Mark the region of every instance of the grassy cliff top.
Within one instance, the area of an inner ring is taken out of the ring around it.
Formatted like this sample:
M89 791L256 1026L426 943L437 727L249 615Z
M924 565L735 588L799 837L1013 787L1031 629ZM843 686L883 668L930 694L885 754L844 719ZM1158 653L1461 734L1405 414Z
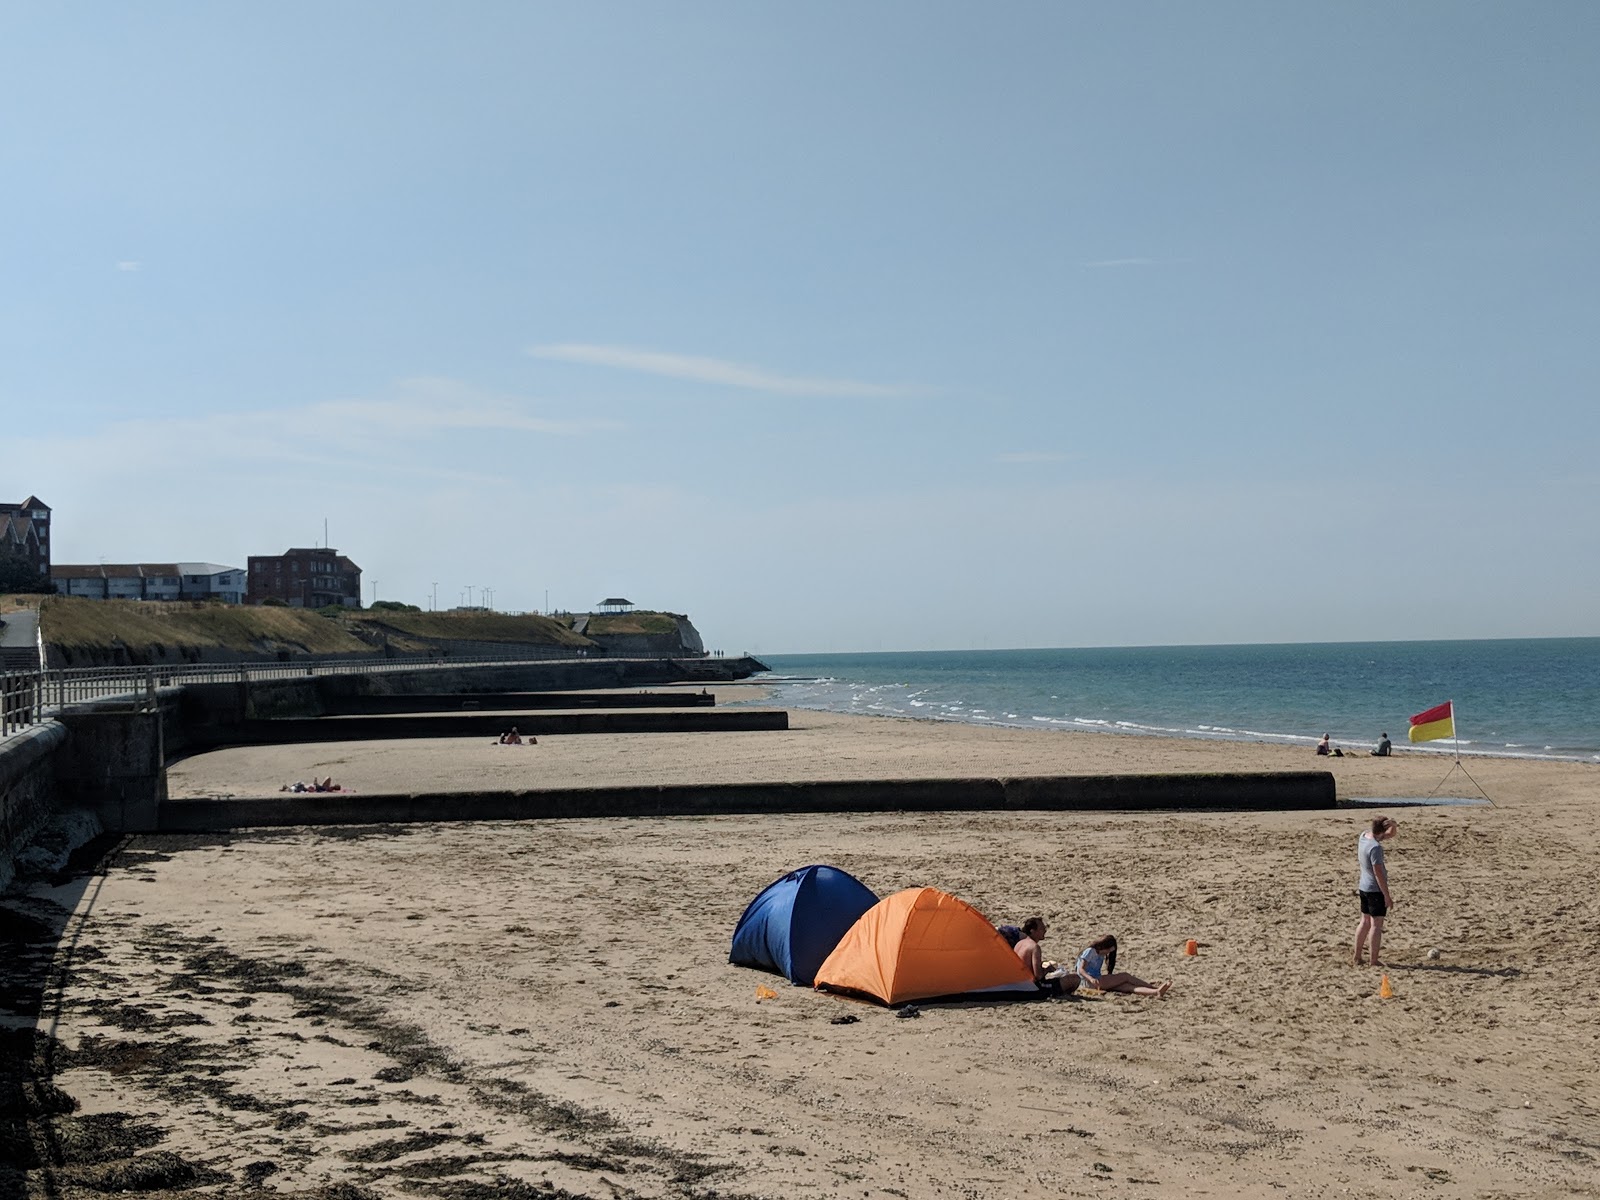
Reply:
M304 654L314 656L376 653L385 648L402 653L428 653L444 642L458 641L584 648L595 644L572 630L573 618L479 612L464 613L345 610L330 613L288 607L227 605L216 603L100 600L47 596L13 598L38 604L44 641L71 654L126 650L139 660L182 651L223 651L241 655ZM639 612L590 615L586 633L599 636L636 634L677 635L681 618L670 613Z
M156 646L227 650L245 654L287 651L318 655L368 653L372 647L353 635L342 623L303 609L240 606L197 602L170 602L103 600L49 596L40 605L40 628L46 643L71 651Z
M635 611L615 614L603 613L590 615L586 629L587 634L596 635L651 634L673 634L678 631L680 618L673 614L657 612ZM559 618L565 625L570 625L575 618L571 616Z
M521 644L540 644L585 647L593 644L551 618L534 615L512 615L497 613L403 612L387 610L359 610L343 614L333 620L367 627L372 630L421 640L445 640L454 639Z
M594 644L551 618L490 613L444 613L349 610L333 613L277 606L245 606L200 602L109 601L44 596L39 615L45 642L71 652L105 650L121 647L136 651L153 648L231 651L240 654L273 654L284 651L310 655L370 654L385 646L403 653L427 653L439 642L457 640L494 643L586 647Z

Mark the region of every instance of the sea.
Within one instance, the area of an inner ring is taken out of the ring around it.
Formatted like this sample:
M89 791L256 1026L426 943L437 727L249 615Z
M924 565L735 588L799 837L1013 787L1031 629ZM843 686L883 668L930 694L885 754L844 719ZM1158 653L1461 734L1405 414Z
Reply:
M1387 731L1397 748L1412 752L1600 762L1600 638L851 653L761 656L772 672L757 677L775 688L774 701L791 708L1111 735L1197 738L1311 746L1327 733L1335 746L1364 754ZM1454 702L1457 740L1408 744L1409 717L1449 700Z

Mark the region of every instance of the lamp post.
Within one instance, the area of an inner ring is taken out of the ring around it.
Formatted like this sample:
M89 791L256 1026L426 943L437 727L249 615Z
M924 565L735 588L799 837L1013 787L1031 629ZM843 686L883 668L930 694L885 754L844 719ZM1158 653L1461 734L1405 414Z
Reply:
M437 593L438 581L433 581L430 606L431 610L437 611Z

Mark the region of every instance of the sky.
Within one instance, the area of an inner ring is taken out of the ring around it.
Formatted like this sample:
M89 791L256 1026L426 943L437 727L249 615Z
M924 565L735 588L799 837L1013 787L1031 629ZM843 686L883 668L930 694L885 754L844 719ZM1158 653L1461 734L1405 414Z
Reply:
M214 2L67 5L0 1L0 500L50 504L55 563L204 560L243 567L247 556L330 543L364 570L363 600L586 612L609 596L691 616L709 647L754 653L1600 635L1600 72L1600 6L1585 1L1508 3L868 3Z

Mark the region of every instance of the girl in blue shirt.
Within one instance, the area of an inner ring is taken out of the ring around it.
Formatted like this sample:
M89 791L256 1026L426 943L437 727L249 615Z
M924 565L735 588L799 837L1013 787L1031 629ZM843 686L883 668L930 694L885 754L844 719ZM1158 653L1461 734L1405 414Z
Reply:
M1077 962L1077 972L1083 987L1093 990L1158 997L1164 997L1171 986L1171 981L1158 981L1150 983L1130 974L1116 972L1117 942L1114 935L1106 935L1082 951Z

